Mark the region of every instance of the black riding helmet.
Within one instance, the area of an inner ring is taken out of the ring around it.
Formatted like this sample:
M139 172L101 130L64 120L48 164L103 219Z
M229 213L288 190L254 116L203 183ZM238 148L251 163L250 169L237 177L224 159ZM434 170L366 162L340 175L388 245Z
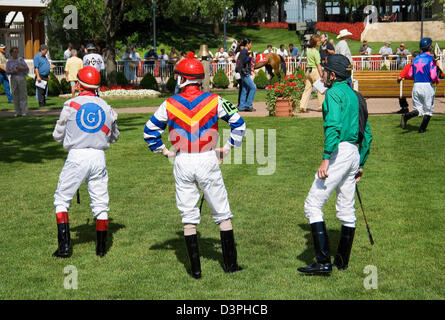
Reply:
M345 80L351 77L351 74L352 66L348 58L343 55L338 54L334 54L329 56L328 55L327 64L323 67L326 69L330 71L335 73L337 77Z

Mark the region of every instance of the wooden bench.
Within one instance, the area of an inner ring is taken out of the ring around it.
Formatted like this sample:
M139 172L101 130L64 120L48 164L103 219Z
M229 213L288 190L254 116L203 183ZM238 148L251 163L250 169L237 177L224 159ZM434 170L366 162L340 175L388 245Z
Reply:
M353 76L354 84L354 88L364 95L366 97L393 97L397 98L402 97L412 97L412 90L414 82L411 80L405 80L400 82L397 82L399 70L395 71L354 71ZM436 97L445 97L445 80L441 80L437 88Z

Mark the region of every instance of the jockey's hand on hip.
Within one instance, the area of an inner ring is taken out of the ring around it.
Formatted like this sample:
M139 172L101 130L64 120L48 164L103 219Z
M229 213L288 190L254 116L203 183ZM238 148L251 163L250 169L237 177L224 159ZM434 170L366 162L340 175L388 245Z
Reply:
M227 143L224 147L220 148L215 148L215 150L216 154L219 159L219 164L222 164L224 157L228 155L230 152L232 147L231 145Z
M321 179L326 179L328 176L327 172L329 165L329 159L323 159L320 166L318 170L318 177Z
M363 169L361 168L360 167L355 177L356 178L356 182L357 184L360 180L363 174Z

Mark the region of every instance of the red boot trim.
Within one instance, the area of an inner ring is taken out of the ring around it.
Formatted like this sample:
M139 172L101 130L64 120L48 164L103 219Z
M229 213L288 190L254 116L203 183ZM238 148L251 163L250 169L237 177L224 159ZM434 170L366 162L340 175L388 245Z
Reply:
M65 223L69 223L68 216L68 212L60 212L56 213L57 220L57 224Z

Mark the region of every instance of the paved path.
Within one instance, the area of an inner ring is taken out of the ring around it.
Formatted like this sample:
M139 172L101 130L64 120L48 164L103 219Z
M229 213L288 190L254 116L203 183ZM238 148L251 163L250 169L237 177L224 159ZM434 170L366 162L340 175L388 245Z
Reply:
M400 110L397 98L369 98L367 101L369 114L375 115L392 114ZM254 104L255 112L241 112L241 116L258 117L263 117L268 116L268 113L265 102L255 102ZM137 107L133 108L119 108L114 110L119 114L150 113L154 113L157 109L157 107ZM298 113L297 117L305 118L314 117L321 117L322 113L317 111L318 107L316 98L309 101L307 110L310 112L304 113ZM32 116L59 115L61 109L56 110L30 110L29 115ZM436 98L435 105L435 110L434 114L445 114L445 98ZM8 111L0 111L0 117L12 117L15 115L13 109ZM408 98L408 102L412 109L412 100Z

